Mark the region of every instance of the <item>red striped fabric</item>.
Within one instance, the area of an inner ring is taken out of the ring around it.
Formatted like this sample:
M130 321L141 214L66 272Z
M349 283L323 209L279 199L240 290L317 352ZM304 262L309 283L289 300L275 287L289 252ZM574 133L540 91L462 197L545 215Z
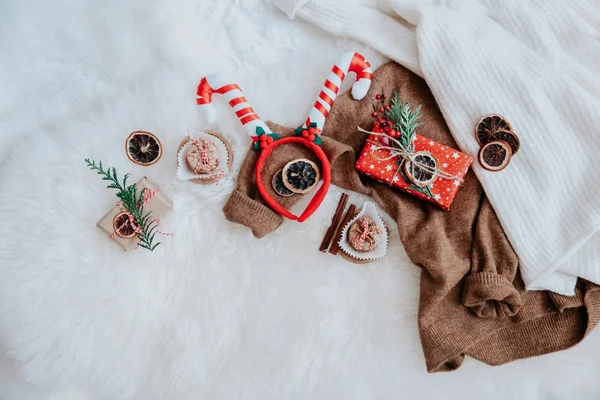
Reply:
M344 76L345 78L345 73L336 65L334 65L332 69L333 74L334 72L343 82Z
M349 68L350 71L354 71L357 75L357 81L364 78L372 80L372 73L363 71L370 67L370 63L366 61L362 55L355 53L351 61Z
M246 98L242 96L235 98L230 101L229 104L232 107L236 106L238 104L245 102L247 102Z
M322 90L319 95L319 99L320 98L325 101L325 102L331 106L333 104L334 100L323 92Z
M244 125L254 120L259 119L258 115L256 114L250 114L240 119L240 122Z
M212 88L205 77L203 77L200 82L197 88L197 94L199 97L197 100L197 104L207 104L211 102L211 99L213 90Z
M316 101L314 105L314 109L315 108L325 117L327 117L328 113L327 109L318 101Z
M337 94L339 90L339 87L335 85L335 84L328 80L326 80L324 84L324 86L330 90L334 93Z
M214 91L215 93L222 94L226 93L232 90L241 90L237 84L229 84L215 90Z
M235 113L238 118L240 118L248 114L253 114L255 113L252 107L248 107L244 108L235 112Z

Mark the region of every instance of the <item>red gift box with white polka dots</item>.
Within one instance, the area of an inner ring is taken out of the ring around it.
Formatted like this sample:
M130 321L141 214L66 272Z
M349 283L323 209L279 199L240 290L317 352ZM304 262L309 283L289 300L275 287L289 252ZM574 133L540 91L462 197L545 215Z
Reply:
M378 136L370 134L367 139L355 166L359 173L430 202L445 210L449 210L453 201L472 162L472 157L459 151L441 144L415 133L412 143L413 153L424 152L435 161L435 168L445 177L438 175L431 183L417 182L421 185L415 184L406 173L405 166L407 162L399 155L395 155L391 150L380 147L389 147L393 145L386 136ZM378 133L384 133L377 122L372 131Z

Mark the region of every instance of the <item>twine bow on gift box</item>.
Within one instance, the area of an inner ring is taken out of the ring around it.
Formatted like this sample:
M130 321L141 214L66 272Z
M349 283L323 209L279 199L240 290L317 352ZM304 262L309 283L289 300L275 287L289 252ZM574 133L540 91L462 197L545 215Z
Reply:
M395 158L399 158L403 160L407 160L417 167L432 174L445 179L463 181L462 176L451 174L442 170L438 167L432 167L428 164L417 160L417 154L404 147L400 141L387 135L388 134L364 130L360 127L358 127L358 131L372 135L384 137L394 143L394 146L387 146L375 141L368 139L370 140L366 140L374 146L371 149L371 154L373 158L379 161L387 161ZM379 150L386 150L390 153L385 157L380 157L375 153ZM402 163L398 163L399 166L394 175L395 176L399 173Z

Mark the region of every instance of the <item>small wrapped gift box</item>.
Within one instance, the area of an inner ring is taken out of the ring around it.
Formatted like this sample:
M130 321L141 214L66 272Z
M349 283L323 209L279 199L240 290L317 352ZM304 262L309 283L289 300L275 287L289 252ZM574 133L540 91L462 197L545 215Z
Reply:
M126 251L129 251L136 248L139 241L136 235L128 238L115 234L115 219L121 215L124 211L117 205L109 212L97 223L97 227L106 233L109 237ZM166 214L172 207L172 201L159 190L147 202L144 207L144 213L151 211L153 217L159 218ZM157 186L144 177L135 184L139 192L145 188L148 190L154 190Z
M472 157L459 151L433 141L416 133L408 149L401 149L394 145L395 140L385 135L383 130L377 122L368 137L355 166L360 173L411 194L417 197L430 202L445 210L449 210L453 200L472 162Z

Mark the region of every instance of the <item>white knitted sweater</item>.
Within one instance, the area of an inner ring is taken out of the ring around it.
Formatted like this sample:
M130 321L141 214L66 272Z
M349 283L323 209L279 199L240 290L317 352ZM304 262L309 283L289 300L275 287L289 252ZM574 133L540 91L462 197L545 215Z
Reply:
M363 41L423 77L428 83L461 150L476 157L479 147L473 135L474 125L483 116L494 113L505 115L520 138L521 148L504 171L495 173L484 170L475 161L473 168L484 188L520 260L521 274L529 290L547 289L561 294L573 295L577 276L600 283L600 0L459 0L382 0L343 1L327 0L273 0L291 17L302 17L335 34Z

